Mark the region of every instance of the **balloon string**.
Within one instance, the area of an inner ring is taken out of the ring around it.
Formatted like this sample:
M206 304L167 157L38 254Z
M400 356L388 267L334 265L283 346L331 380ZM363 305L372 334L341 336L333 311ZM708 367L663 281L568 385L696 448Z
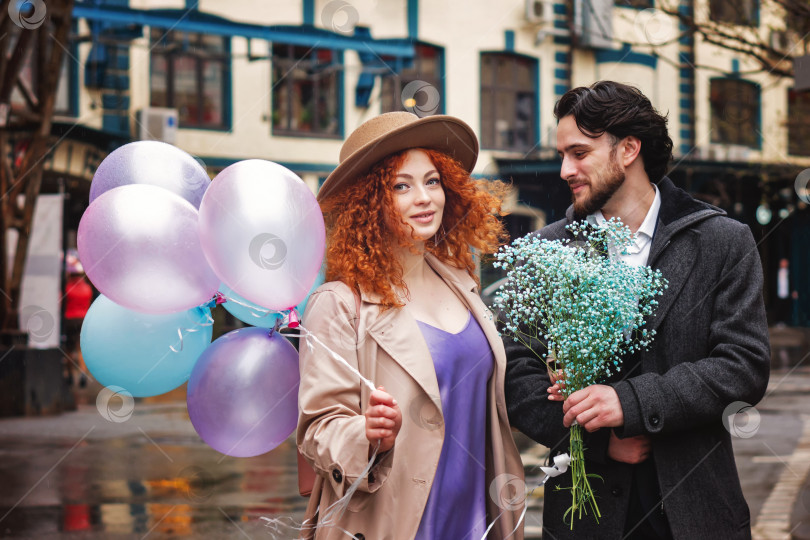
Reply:
M571 459L567 453L557 455L553 459L553 465L550 467L539 467L544 473L544 477L526 496L526 500L533 494L537 487L544 486L549 479L560 475L566 472L570 463ZM527 511L528 505L524 501L524 507L515 527L505 538L509 538L517 531L525 516ZM502 511L490 524L482 536L481 540L486 540L487 535L494 525L497 520L503 515Z
M282 314L286 312L284 311L272 310L251 304L246 303L234 298L229 297L221 293L216 294L221 295L224 300L217 303L232 302L247 309L251 316L260 319L267 317L269 315Z
M190 334L199 331L203 328L214 325L214 320L211 316L210 311L205 311L204 314L205 318L204 322L197 322L195 326L196 327L183 329L179 328L177 330L179 338L179 349L177 349L172 345L170 345L171 352L179 353L183 350L184 340L183 330L188 334Z
M326 350L332 358L342 364L354 374L372 391L376 390L376 388L372 382L366 378L354 367L339 355L332 350L325 344L313 333L307 329L302 324L297 327L301 332L300 337L308 338L304 340L311 353L314 349L312 343L310 342L310 338Z

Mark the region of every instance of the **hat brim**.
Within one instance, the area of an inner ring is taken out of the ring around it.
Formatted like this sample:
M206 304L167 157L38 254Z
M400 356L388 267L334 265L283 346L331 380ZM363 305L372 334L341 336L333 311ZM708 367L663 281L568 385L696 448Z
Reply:
M358 149L339 164L337 168L328 176L318 192L317 200L322 201L336 194L369 171L371 167L389 155L413 148L423 148L441 151L457 160L468 173L472 172L476 163L479 149L477 137L471 128L465 123L454 117L443 115L436 115L423 118L390 131L383 136L373 140Z

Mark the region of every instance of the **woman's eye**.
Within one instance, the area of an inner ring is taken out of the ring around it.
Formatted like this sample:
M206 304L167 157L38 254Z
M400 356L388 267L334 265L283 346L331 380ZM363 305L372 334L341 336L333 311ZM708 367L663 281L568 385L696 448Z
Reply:
M403 191L409 188L408 184L404 183L399 183L394 185L394 188L393 186L394 191Z
M438 178L432 178L427 181L427 185L436 185L440 184L440 179Z

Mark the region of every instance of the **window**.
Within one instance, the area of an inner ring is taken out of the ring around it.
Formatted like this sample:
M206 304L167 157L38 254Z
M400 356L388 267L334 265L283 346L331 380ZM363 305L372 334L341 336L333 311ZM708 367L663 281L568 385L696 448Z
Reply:
M315 49L284 44L274 44L272 48L273 61L272 74L272 126L273 134L340 137L339 108L342 63L336 51L325 49Z
M441 98L443 71L443 49L425 44L414 44L415 56L411 64L403 67L395 74L388 73L382 76L382 112L403 111L412 112L422 117L434 114L441 114L444 109L444 104ZM396 61L392 58L383 58L388 65L394 65Z
M710 19L714 22L728 23L737 25L754 26L758 26L758 0L710 0L709 4L710 10Z
M37 86L38 80L36 62L32 60L37 57L37 50L38 46L36 40L31 40L27 53L20 71L20 84L13 86L10 98L10 103L13 109L18 110L25 109L28 105L28 97L35 101L39 99ZM76 63L74 59L76 53L75 47L69 46L67 51L62 51L62 61L55 99L53 113L58 116L74 116L78 113L73 110L73 96L75 95L76 89L72 83L72 77L76 69ZM11 57L11 47L17 43L18 37L22 29L15 25L8 25L9 33L7 37L7 57ZM50 46L55 46L51 40Z
M229 104L227 98L230 77L229 68L229 40L220 36L172 31L167 33L163 29L154 28L151 33L152 39L150 84L151 94L150 105L158 107L177 108L180 127L227 129L229 124L228 112Z
M483 148L527 152L536 145L535 124L537 101L536 70L537 64L536 60L514 54L494 53L481 53L481 136Z
M760 90L758 85L747 81L732 79L712 79L710 89L711 125L711 142L725 144L736 144L756 148L760 148Z
M793 89L788 89L788 153L792 155L803 156L810 156L810 90L804 91L797 91Z

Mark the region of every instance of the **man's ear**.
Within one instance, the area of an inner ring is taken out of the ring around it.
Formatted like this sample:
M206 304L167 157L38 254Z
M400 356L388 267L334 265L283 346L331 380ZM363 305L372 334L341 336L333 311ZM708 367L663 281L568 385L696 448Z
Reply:
M631 136L627 136L619 142L619 153L625 168L629 167L633 163L640 157L641 141L637 137Z

